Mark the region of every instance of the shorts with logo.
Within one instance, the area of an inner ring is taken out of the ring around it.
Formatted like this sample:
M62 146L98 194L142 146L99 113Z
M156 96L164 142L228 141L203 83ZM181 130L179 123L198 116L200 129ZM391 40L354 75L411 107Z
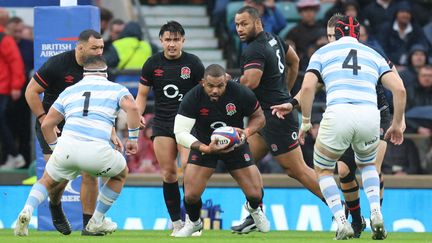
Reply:
M365 158L371 159L376 153L379 141L380 122L379 110L375 107L368 105L339 104L327 107L322 119L318 133L317 140L322 144L336 151L344 151L351 146L360 159ZM328 162L330 163L323 166L325 167L330 167L334 166L333 162Z
M251 152L250 153L249 144L245 144L232 151L224 154L203 154L200 152L192 149L189 155L188 163L194 164L200 166L211 168L215 169L219 160L223 161L225 166L228 171L244 168L249 166L254 165Z
M126 161L122 154L118 151L112 148L108 142L96 141L88 140L88 139L62 135L64 136L58 138L58 142L46 166L46 172L56 181L73 180L83 171L93 176L111 177L119 174L126 166Z
M386 109L381 111L380 114L380 139L384 141L384 136L391 123L392 117L389 108ZM357 168L354 157L354 152L350 146L341 157L339 160L346 164L349 168L350 171L355 171Z
M291 113L286 115L285 119L281 119L271 114L271 110L264 110L264 114L266 118L266 124L264 128L259 132L264 138L267 144L268 148L272 155L276 156L282 154L286 153L298 147L299 146L298 135L298 119Z

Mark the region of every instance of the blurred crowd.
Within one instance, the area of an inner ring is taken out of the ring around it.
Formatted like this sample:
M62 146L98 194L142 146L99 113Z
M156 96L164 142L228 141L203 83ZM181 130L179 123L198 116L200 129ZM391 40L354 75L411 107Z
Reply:
M401 146L393 146L389 142L383 165L383 172L387 174L413 174L432 173L432 20L432 2L424 0L407 1L401 0L303 0L292 1L254 0L235 1L225 0L203 1L197 0L191 1L149 0L140 2L148 5L167 4L206 4L216 36L230 70L237 69L240 53L245 46L240 43L235 29L234 16L237 9L244 5L249 5L257 8L261 14L265 30L279 35L295 50L300 58L299 76L292 93L293 97L300 89L304 71L312 54L319 48L328 43L326 31L327 21L335 12L357 17L362 24L360 40L385 53L398 70L404 82L408 95L406 115L407 131L410 135ZM33 151L35 146L32 137L31 113L24 97L24 91L33 71L33 30L18 16L10 17L6 9L0 9L0 147L0 170L20 168L27 168L34 159ZM111 71L110 80L120 80L119 70L140 70L147 58L158 51L157 45L144 37L143 26L136 22L127 22L114 16L110 10L101 7L101 33L105 38L104 55ZM141 133L139 141L139 153L128 158L128 163L131 173L158 173L159 167L153 149L151 137L152 113L144 114L148 125ZM313 144L325 106L325 94L318 92L316 98L316 104L312 118L313 128L303 149L305 160L312 167ZM268 156L259 163L260 170L264 173L284 173L279 165ZM127 134L127 128L121 117L117 123L118 135ZM419 141L426 141L427 147L419 148ZM224 168L218 168L218 172L224 172ZM138 72L132 77L140 77ZM419 153L420 149L426 153ZM388 100L392 102L389 94ZM151 108L145 110L151 112Z

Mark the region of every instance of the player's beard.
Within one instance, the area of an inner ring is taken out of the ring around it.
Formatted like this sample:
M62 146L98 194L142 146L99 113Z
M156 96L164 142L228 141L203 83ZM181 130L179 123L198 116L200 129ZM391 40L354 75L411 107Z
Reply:
M257 34L256 32L256 28L255 25L254 25L250 32L247 34L246 38L246 42L248 42L248 43L255 39Z

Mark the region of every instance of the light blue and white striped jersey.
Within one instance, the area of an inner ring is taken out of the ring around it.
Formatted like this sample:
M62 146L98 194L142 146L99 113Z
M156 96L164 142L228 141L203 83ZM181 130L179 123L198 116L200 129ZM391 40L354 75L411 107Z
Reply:
M120 102L121 98L127 95L131 95L127 88L119 84L110 81L103 77L92 75L90 76L85 76L81 81L74 85L69 87L62 92L52 106L65 117L65 124L62 132L62 136L67 135L84 138L92 140L104 141L109 142L113 125L120 109Z
M327 106L338 104L347 104L372 105L377 106L376 84L379 78L385 73L391 70L385 59L377 52L364 44L359 43L357 39L350 37L343 37L338 40L322 47L315 52L310 59L307 71L311 71L315 73L319 73L326 87L327 99Z

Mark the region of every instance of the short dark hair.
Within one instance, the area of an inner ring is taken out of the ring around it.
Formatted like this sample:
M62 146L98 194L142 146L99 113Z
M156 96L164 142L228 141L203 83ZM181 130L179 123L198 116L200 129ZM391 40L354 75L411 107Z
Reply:
M337 21L341 19L344 16L340 13L335 13L335 14L331 16L332 17L328 20L327 25L327 27L335 27Z
M168 21L167 23L162 26L159 33L159 37L162 37L165 32L174 33L178 33L182 36L186 35L184 29L182 25L176 21Z
M226 73L224 68L218 64L210 64L205 70L204 74L204 78L205 78L210 75L210 76L215 77L217 77L224 76Z
M241 8L235 13L237 14L241 14L246 12L251 16L253 20L259 19L260 17L260 15L257 9L253 7L249 6L245 6Z
M110 22L109 26L112 27L114 25L123 25L126 23L121 19L114 19Z
M83 65L84 69L89 67L89 65L91 69L105 69L106 67L106 62L103 56L97 55L91 55L86 57L85 57L83 61Z
M78 41L81 42L86 42L88 41L90 37L94 37L96 39L101 39L102 37L100 33L92 29L89 29L82 31L79 36Z
M101 7L100 8L100 20L104 20L108 22L113 18L113 16L112 12L108 9Z
M14 24L21 23L23 22L22 18L16 16L9 18L9 19L7 23L7 24L16 23Z

